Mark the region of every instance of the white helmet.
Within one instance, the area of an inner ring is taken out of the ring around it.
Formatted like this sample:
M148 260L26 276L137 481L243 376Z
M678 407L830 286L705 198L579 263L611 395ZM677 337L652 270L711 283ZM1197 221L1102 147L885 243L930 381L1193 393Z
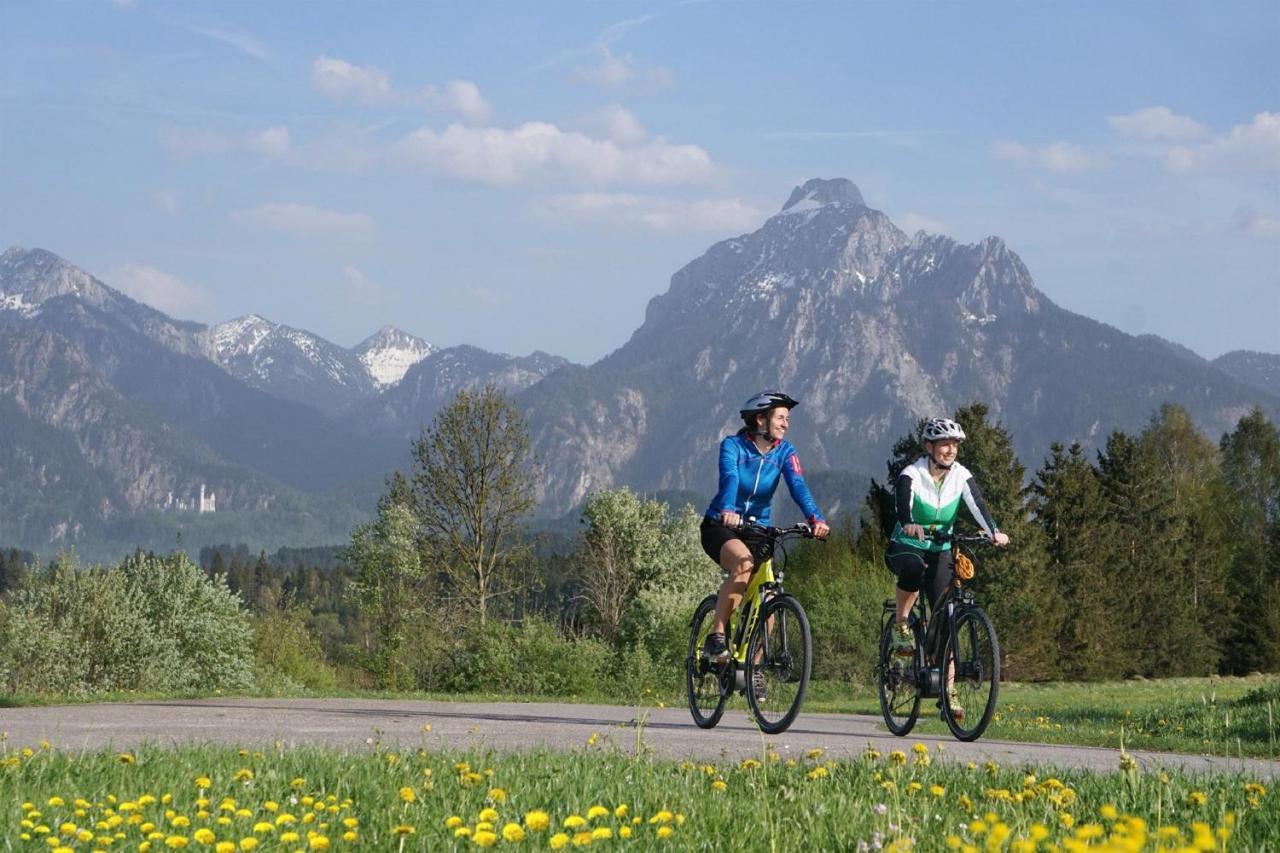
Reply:
M945 439L954 439L962 441L966 438L965 432L957 422L944 418L932 418L925 423L921 433L921 440L930 442Z

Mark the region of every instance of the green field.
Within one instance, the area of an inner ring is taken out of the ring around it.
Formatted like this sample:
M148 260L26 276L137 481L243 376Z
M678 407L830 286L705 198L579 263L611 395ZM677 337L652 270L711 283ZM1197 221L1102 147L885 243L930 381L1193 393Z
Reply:
M143 748L131 753L71 754L39 747L7 751L0 766L0 850L162 850L190 848L215 851L340 850L464 850L489 845L508 847L624 846L636 849L767 850L926 850L1183 849L1280 850L1280 810L1277 796L1256 779L1228 775L1144 774L1134 766L1106 774L1079 772L1055 776L996 766L936 762L924 745L908 741L887 756L871 751L849 761L831 761L818 750L793 760L765 751L757 759L711 764L678 763L587 747L568 752L487 753L371 748L353 753L315 749Z

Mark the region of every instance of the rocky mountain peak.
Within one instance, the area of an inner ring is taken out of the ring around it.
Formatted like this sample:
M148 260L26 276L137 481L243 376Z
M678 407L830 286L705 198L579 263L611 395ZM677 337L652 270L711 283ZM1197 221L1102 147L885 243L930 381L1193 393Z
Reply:
M19 247L12 247L0 255L0 294L21 298L27 305L38 305L52 298L68 295L80 297L93 304L101 306L118 294L82 270L53 253L42 249L25 250Z
M436 351L435 347L426 341L391 325L386 325L357 345L353 350L378 388L382 389L398 383L410 368Z
M815 178L807 181L801 186L794 188L787 202L782 209L782 213L797 208L804 209L834 203L843 203L863 207L867 206L858 188L849 180L845 178L825 179Z

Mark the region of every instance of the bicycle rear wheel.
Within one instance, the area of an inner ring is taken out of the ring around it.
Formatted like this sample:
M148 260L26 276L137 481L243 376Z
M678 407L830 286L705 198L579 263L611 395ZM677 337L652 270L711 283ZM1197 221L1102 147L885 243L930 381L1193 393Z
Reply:
M801 707L810 677L812 649L810 627L805 612L797 599L784 594L771 598L765 605L748 646L746 676L746 692L748 703L761 730L768 734L777 734L786 730L794 721Z
M997 703L1000 675L1000 655L997 637L990 619L979 607L967 607L957 612L954 639L948 636L942 660L954 663L955 672L953 686L957 695L959 708L954 706L947 691L942 691L943 717L954 736L961 741L972 741L980 737L990 722Z
M877 668L879 701L883 718L889 731L900 738L909 734L919 717L921 698L917 676L916 658L918 653L909 658L894 654L892 640L893 621L889 619L882 633Z
M691 621L691 634L686 660L686 683L689 707L694 721L700 728L709 729L715 726L723 715L728 697L734 665L732 656L726 664L715 664L708 661L702 655L703 644L713 625L717 596L711 595L698 604Z

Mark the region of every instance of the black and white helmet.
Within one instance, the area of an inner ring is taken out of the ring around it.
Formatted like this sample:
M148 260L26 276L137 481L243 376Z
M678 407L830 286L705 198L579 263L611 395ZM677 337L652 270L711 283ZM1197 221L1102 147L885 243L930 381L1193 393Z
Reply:
M746 401L740 411L740 416L750 424L754 424L754 415L759 414L767 414L773 409L779 407L793 408L800 403L783 392L777 391L762 391Z
M952 420L944 418L932 418L925 423L921 433L921 440L931 442L946 439L964 440L966 436L964 431L958 423Z

